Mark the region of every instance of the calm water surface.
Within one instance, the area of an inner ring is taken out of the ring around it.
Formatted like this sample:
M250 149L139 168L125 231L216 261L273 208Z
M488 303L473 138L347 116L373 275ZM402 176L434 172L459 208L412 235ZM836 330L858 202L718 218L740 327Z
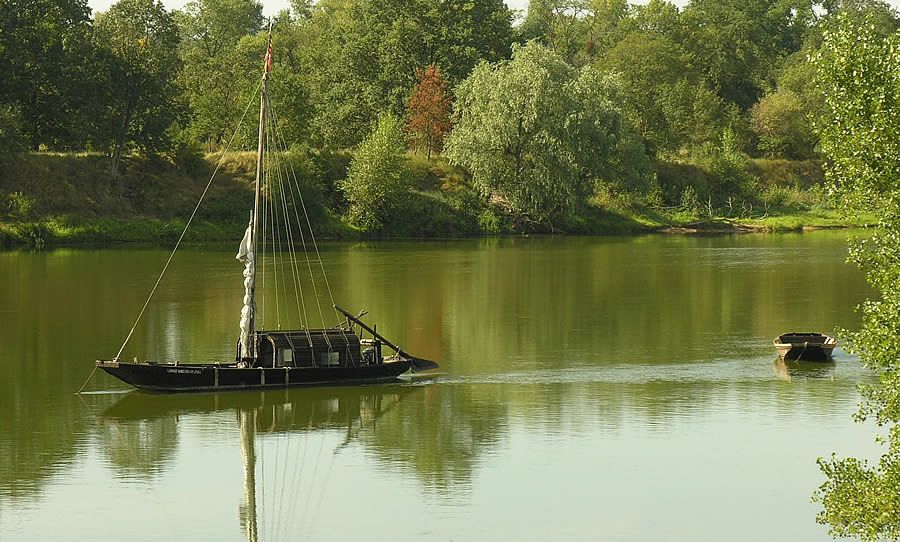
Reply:
M829 540L809 498L822 479L814 459L832 452L874 456L873 428L852 423L858 384L870 378L855 359L838 351L836 364L802 369L777 363L771 339L785 331L855 326L854 306L870 294L859 271L844 263L846 233L821 232L768 236L496 239L451 242L326 245L321 252L335 301L351 310L368 309L369 321L412 353L441 361L443 373L430 380L387 386L168 396L125 393L123 384L98 373L90 383L91 395L73 396L97 359L115 355L168 253L160 249L73 249L0 254L0 540L336 540L793 540ZM233 356L241 298L241 268L230 246L181 250L123 356L165 360L226 360ZM266 325L295 326L297 305L266 300ZM336 322L326 289L319 281L319 298L327 324ZM318 314L310 282L304 288L310 313ZM272 285L277 279L270 261L265 279Z

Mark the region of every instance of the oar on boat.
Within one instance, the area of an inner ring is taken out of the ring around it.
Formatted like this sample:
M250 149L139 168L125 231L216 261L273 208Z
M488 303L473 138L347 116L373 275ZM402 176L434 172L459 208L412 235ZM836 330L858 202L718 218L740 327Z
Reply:
M413 356L409 354L391 342L372 328L367 325L351 313L337 305L332 306L351 321L357 324L363 329L367 331L380 340L386 345L395 351L397 354L410 361L412 368L414 372L434 369L439 367L439 364L433 361Z

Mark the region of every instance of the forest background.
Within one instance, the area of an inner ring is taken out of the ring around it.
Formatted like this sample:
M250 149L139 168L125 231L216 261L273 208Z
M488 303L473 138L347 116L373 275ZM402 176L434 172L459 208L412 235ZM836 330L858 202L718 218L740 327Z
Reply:
M826 125L825 89L813 60L827 54L822 38L841 18L886 37L898 31L900 17L889 4L874 0L696 0L681 6L659 0L636 6L622 0L532 0L523 14L509 9L502 0L296 0L273 18L274 64L270 89L285 158L297 174L315 230L334 238L440 236L518 233L623 233L667 228L773 230L872 223L874 213L841 213L823 182L826 166L819 134ZM177 236L217 163L222 166L190 239L238 238L246 223L255 165L255 114L231 137L260 83L268 23L257 0L195 0L172 12L154 0L122 0L93 15L85 0L5 0L0 13L0 244L167 239Z

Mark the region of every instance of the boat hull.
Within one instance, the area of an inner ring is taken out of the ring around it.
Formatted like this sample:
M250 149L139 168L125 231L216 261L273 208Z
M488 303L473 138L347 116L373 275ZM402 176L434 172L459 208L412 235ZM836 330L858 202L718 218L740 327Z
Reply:
M139 389L163 392L179 392L263 389L310 386L347 385L394 382L403 373L410 369L410 360L400 359L379 364L345 367L304 367L248 368L218 364L154 364L124 363L113 361L98 361L97 366L109 374Z
M805 346L801 345L778 345L776 348L781 359L787 361L831 361L834 346L812 345Z
M824 362L831 361L833 351L837 344L836 339L820 333L808 332L793 332L781 335L773 340L773 344L782 360L791 361L819 361Z

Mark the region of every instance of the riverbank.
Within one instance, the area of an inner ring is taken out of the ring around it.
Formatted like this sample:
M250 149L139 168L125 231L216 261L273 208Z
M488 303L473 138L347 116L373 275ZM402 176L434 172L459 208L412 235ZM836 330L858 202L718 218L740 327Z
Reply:
M64 216L49 218L34 222L0 223L0 248L48 246L109 245L133 243L170 246L177 240L184 228L185 220L164 220L152 218L117 219L79 219ZM572 232L556 232L559 234L582 235L684 234L773 233L864 227L875 220L849 220L833 212L811 211L789 215L772 216L758 219L740 219L674 220L670 223L643 222L634 217L626 217L620 221L610 218L607 223L593 222L591 226ZM246 224L232 223L216 223L204 220L194 222L185 237L186 242L206 242L233 241L241 237ZM352 240L365 238L348 229L334 230L339 235L324 235L320 239L337 240ZM404 236L397 239L420 238L442 238L439 236Z
M210 154L205 157L188 156L177 160L126 158L118 181L108 181L107 161L102 155L33 153L0 165L0 247L22 246L137 243L172 244L180 235L220 158L221 165L185 240L199 242L234 240L242 235L251 203L255 162L253 153ZM845 217L828 207L820 189L822 182L821 168L812 161L750 160L748 169L759 195L733 194L714 207L710 194L717 179L698 164L661 162L656 170L661 193L653 198L626 193L596 195L573 216L558 224L531 224L514 221L500 205L487 201L474 191L463 172L439 158L430 160L414 155L409 157L410 190L400 219L377 238L432 238L539 233L586 235L651 233L774 232L821 228L856 227L872 222L872 217ZM351 157L346 153L303 152L291 156L314 228L319 238L345 240L369 238L342 219L348 205L337 185L345 176Z

